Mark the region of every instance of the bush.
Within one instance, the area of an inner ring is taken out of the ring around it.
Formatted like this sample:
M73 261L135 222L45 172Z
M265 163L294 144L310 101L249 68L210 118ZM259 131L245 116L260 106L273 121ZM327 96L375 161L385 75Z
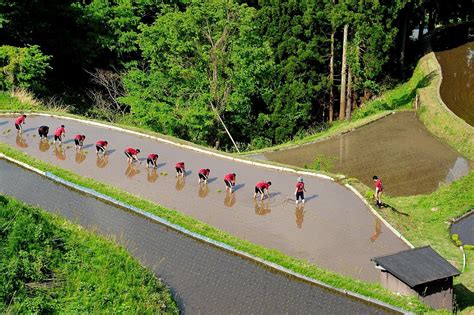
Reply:
M38 46L16 47L5 45L0 47L0 90L9 90L15 88L21 88L30 89L34 91L39 91L43 89L43 87L41 83L47 71L52 68L49 65L49 61L51 57L42 53Z

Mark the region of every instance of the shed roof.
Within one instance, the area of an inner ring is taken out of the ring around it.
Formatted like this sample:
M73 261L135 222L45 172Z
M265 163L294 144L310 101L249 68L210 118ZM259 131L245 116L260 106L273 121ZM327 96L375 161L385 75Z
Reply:
M374 262L411 287L436 280L459 275L459 271L429 246L406 250L393 254L385 256L381 256L372 258Z

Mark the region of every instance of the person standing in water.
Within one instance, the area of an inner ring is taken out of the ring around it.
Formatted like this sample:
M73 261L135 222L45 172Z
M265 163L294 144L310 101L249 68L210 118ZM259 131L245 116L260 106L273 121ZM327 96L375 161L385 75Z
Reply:
M25 124L25 120L27 116L23 114L24 115L19 116L15 121L15 127L17 131L17 132L22 133L22 125Z
M198 174L199 180L198 184L199 183L204 182L204 184L208 184L207 183L209 177L210 171L210 169L200 169Z
M128 160L127 160L129 164L131 164L136 161L136 163L137 161L140 165L141 163L138 158L138 153L140 153L140 149L135 149L128 147L130 148L126 148L126 149L124 152L127 157Z
M270 198L269 189L272 183L270 181L266 182L267 181L262 181L258 183L257 183L255 187L254 198L254 200L257 196L257 194L260 194L261 198L261 200L263 200L265 195L266 194L268 198Z
M104 140L100 140L96 142L96 154L98 155L100 154L105 155L106 153L106 149L108 145L108 142Z
M236 182L236 174L234 173L230 173L224 176L224 180L226 187L226 191L230 191L232 193L234 187Z
M179 176L184 177L186 171L185 170L185 163L183 162L177 162L175 166L176 172L176 177L178 177Z
M77 134L74 139L75 147L76 150L81 150L83 146L84 142L84 141L86 137L85 135Z
M158 154L152 154L154 153L147 155L147 168L157 168L157 164Z
M382 208L383 204L381 199L384 188L382 183L381 179L377 178L379 177L375 175L373 176L373 180L375 183L375 193L376 205L379 209Z
M49 131L49 127L44 125L38 128L38 133L41 141L41 139L46 139L47 139L47 138Z
M61 126L57 128L54 135L54 139L53 143L56 144L56 141L59 141L59 144L62 144L62 139L65 135L65 127L66 126L62 125Z
M304 182L302 177L298 177L296 186L295 193L296 204L298 204L300 199L304 205L305 200L304 196L304 192L306 192Z

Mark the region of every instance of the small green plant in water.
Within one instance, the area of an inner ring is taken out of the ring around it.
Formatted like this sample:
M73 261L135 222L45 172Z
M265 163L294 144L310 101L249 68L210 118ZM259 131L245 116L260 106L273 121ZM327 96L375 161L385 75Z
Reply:
M331 171L334 165L334 161L336 159L333 157L328 157L322 154L317 154L313 162L310 166L309 168L320 171L324 171L329 172ZM306 164L304 168L308 168Z
M452 234L451 238L456 246L462 246L462 244L463 244L461 240L459 240L459 235L457 234Z

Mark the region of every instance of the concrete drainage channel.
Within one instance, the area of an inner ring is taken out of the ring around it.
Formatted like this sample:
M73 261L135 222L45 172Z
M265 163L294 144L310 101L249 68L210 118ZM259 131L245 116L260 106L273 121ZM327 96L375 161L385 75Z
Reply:
M333 295L343 295L353 302L361 303L371 305L372 311L376 311L402 313L406 313L404 310L396 308L383 302L349 291L338 289L316 280L312 279L271 262L262 259L241 251L221 242L217 242L202 235L192 232L155 215L151 214L133 206L129 205L97 192L91 189L74 184L47 172L42 171L20 161L11 158L0 153L0 157L30 171L45 177L54 182L83 193L89 195L118 207L126 209L131 212L167 227L192 238L252 261L289 276L295 279L304 281L305 283L315 285L321 288L331 291Z

